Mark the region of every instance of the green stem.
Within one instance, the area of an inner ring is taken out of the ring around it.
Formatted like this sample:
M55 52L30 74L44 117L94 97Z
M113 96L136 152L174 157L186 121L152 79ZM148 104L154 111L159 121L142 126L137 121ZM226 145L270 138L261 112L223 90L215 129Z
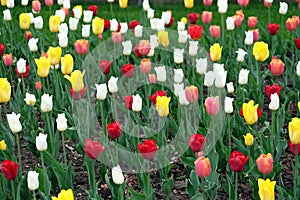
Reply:
M113 98L114 110L113 115L115 116L113 116L115 121L118 121L117 108L117 107L116 103L117 105L116 100L116 94L113 94Z
M23 93L25 96L26 91L24 78L22 75L22 80L21 78L22 82Z
M123 200L124 198L123 190L122 185L118 185L118 200Z
M114 18L113 9L112 3L110 3L110 11L112 19Z
M238 172L235 172L235 200L238 200Z
M14 180L11 180L12 193L13 199L13 200L17 199L15 197L15 191L14 184Z
M268 23L271 23L270 18L270 5L268 8Z
M225 29L224 18L224 14L221 14L221 30L222 28L221 32L222 38L222 42L224 42L224 33Z
M40 152L41 156L42 169L44 174L45 177L46 175L46 171L44 163L43 152ZM43 179L43 184L44 188L48 187L46 186L47 182L46 184L46 179Z
M205 200L206 199L205 194L205 178L202 178L202 182L201 180L202 184L202 193L203 191L202 195L203 193L203 199Z
M284 24L283 15L281 15L281 28L280 26L281 30L281 43L283 46L283 42L284 38L283 39L284 35L283 37L284 31L283 33L284 28Z
M276 135L277 137L276 126L276 117L275 119L276 115L275 117L275 111L272 111L272 127L271 138L272 142L271 140L271 145L276 145L272 143L274 143L274 139Z
M52 113L50 112L48 113L46 113L46 117L48 128L49 133L50 145L51 148L50 148L52 155L54 155L53 144L53 137L50 121L50 117L48 116Z
M251 154L250 147L248 147L248 151L249 161L249 166L253 166L253 160Z
M103 101L100 101L100 105L101 119L103 131L104 135L106 133L106 129L105 120L103 108Z
M294 199L299 199L297 198L298 194L297 196L298 192L297 184L298 174L298 153L299 149L298 148L298 144L296 144L295 147L295 159L296 157L295 162L295 167L294 172L295 170L294 181L294 186L293 191L294 195Z
M67 160L65 147L65 143L64 132L61 132L62 136L62 145L63 149L64 159L65 166L67 169Z
M16 140L18 152L18 159L19 165L20 171L19 169L19 173L22 177L22 164L21 155L20 144L19 137L19 133L16 133Z
M36 194L34 189L33 191L33 196L34 200L36 200Z
M228 131L228 136L229 148L229 152L231 152L231 128L230 130L231 126L230 128L231 122L231 117L228 113L228 127L227 125Z

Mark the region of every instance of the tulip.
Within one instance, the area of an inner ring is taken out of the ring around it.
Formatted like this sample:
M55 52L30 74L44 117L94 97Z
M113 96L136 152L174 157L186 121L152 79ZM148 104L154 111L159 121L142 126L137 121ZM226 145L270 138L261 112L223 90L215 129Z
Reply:
M112 19L111 21L110 19L110 31L112 32L116 32L118 29L118 21L116 19Z
M7 6L7 0L1 0L1 6ZM24 0L22 0L22 1L23 1Z
M213 65L213 69L215 80L215 86L218 88L224 88L226 83L227 73L224 68L224 64L222 64L214 63Z
M238 0L238 4L243 7L245 7L249 4L249 0Z
M213 95L212 97L210 97L206 98L205 103L207 115L208 114L213 116L218 114L220 110L219 100L219 96L214 97Z
M18 67L15 68L16 73L18 77L19 78L23 78L21 77L26 78L29 76L30 69L29 65L26 65L25 68L25 72L24 73L20 73L18 70Z
M212 37L216 39L220 37L221 30L220 26L212 25L214 26L210 26L209 30Z
M50 46L47 52L48 58L50 59L50 63L53 67L54 66L60 63L60 62L62 51L61 47L52 47Z
M165 66L162 66L158 67L154 67L154 69L157 75L157 81L161 82L165 82L166 80L166 71Z
M11 18L11 13L9 9L7 9L3 11L3 17L4 21L11 21L12 17Z
M209 24L212 20L212 12L208 11L203 11L202 14L202 22L205 24Z
M78 70L76 70L71 73L71 75L72 76L66 75L63 77L70 81L72 85L72 90L73 88L74 92L80 92L84 87L83 77L85 73L85 71L82 72Z
M117 78L112 76L111 76L108 82L108 86L109 92L114 93L118 92L118 84L117 86L118 76Z
M206 141L206 137L205 137L201 134L192 134L189 138L188 144L189 142L189 146L194 152L198 152L202 151L203 148Z
M4 176L7 180L12 180L16 178L18 174L18 167L20 166L13 161L9 160L4 160L1 164L1 171Z
M174 89L174 93L178 98L180 94L183 93L184 93L184 83L175 83L173 85ZM186 96L185 93L184 96Z
M204 7L205 6L211 6L213 2L213 0L203 0Z
M117 121L109 124L107 124L107 132L110 137L110 138L115 139L115 138L119 138L121 134L121 124Z
M200 74L205 74L207 69L207 64L208 66L207 62L207 58L198 58L200 59L196 59L196 71Z
M128 4L128 0L119 0L119 4L120 8L124 8L122 9L127 8Z
M122 42L123 38L121 33L119 32L112 32L112 37L111 35L113 43L118 44Z
M29 171L27 177L27 181L28 189L32 191L37 190L39 187L39 181L38 179L39 173L38 173L35 171Z
M110 70L110 65L111 67L112 62L107 60L100 60L99 66L100 64L100 70L105 74L109 74Z
M151 67L152 69L151 65L151 61L148 59L142 59L140 63L140 71L144 74L149 74L151 71Z
M192 85L185 88L185 93L186 99L187 99L189 103L193 103L197 101L198 99L198 88Z
M161 96L157 96L156 101L156 109L160 117L164 117L168 115L169 113L169 102L171 101L171 97Z
M259 29L254 29L249 31L252 32L253 36L253 42L256 42L259 38Z
M294 31L297 29L298 23L297 25L297 20L294 18L288 18L286 21L286 28L290 31Z
M53 4L53 0L45 0L45 5L48 6L52 6Z
M179 32L180 31L184 31L185 29L185 24L183 22L179 21L177 23L177 31Z
M94 16L96 16L98 13L98 6L96 5L90 5L88 8L88 10L92 11Z
M82 25L82 37L87 38L90 36L90 24L84 24L86 25Z
M243 103L242 112L246 122L249 125L251 125L257 122L259 117L258 114L258 105L257 103L254 107L254 102L255 101L251 100L247 103Z
M82 10L83 10L81 5L78 5L74 7L73 10L72 9L75 18L80 19L82 15Z
M68 25L65 23L63 23L59 25L59 32L60 34L64 34L67 35L68 33Z
M205 73L204 85L208 87L211 87L213 84L215 79L215 75L213 71L210 71Z
M137 25L141 25L141 23L139 21L135 20L131 21L128 25L128 27L132 30L134 30Z
M277 93L273 93L275 94L271 94L271 101L269 105L269 109L272 110L278 110L279 106L279 97Z
M50 15L49 22L49 28L50 32L55 33L59 32L60 18L61 17L57 16L52 15L51 17Z
M215 43L214 45L210 47L210 57L213 62L217 62L218 61L221 59L222 52L222 48L219 43Z
M123 175L122 170L118 164L117 166L112 168L112 178L114 183L118 185L119 185L123 184L124 180L124 176Z
M247 31L246 33L245 31L246 37L245 38L245 42L244 43L249 46L250 45L252 45L254 40L253 37L253 32L249 31Z
M189 55L194 56L196 56L198 51L198 41L189 41Z
M266 154L262 154L256 159L256 163L258 167L258 170L263 174L269 174L273 169L273 158L271 154L269 152L266 156Z
M159 90L157 91L153 94L150 96L147 97L151 100L151 101L153 105L156 105L157 97L160 96L161 97L166 96L166 92L162 90Z
M78 26L79 19L74 18L70 17L69 20L69 26L70 30L74 31L77 30L77 26Z
M2 58L4 65L8 67L12 65L13 63L13 57L11 53L9 54L4 54ZM0 45L0 50L1 48L1 43ZM1 56L1 52L0 54Z
M300 150L299 152L300 146L300 144L297 145L292 143L293 142L289 141L289 145L291 152L295 155L296 150L295 152L297 146L298 149L298 155L300 155ZM1 150L1 146L0 144L0 148ZM0 143L1 145L1 141Z
M168 32L163 30L162 30L160 31L159 31L157 35L158 39L158 42L164 46L165 47L167 47L169 45Z
M74 44L77 54L82 55L86 54L88 52L89 44L88 40L80 39L81 40L76 40L75 44Z
M169 24L169 23L171 19L171 12L165 11L167 12L162 12L161 18L164 22L164 24Z
M41 4L39 0L36 0L32 1L32 12L35 13L39 13L41 9Z
M98 85L99 84L95 84L97 91L96 96L97 100L105 100L107 95L107 87L106 83L105 83Z
M132 51L132 42L129 40L125 41L122 42L123 50L123 54L126 55L130 55Z
M57 130L61 132L65 131L67 128L67 120L65 116L65 113L61 113L63 114L58 114L56 121L57 125Z
M61 9L65 11L66 15L67 18L69 11L69 10L71 6L71 4L70 0L63 0L63 7Z
M20 58L17 62L17 71L21 74L25 73L26 71L26 60L22 58Z
M74 195L72 190L70 189L66 190L62 189L60 193L59 192L57 199L56 197L52 197L52 200L74 200Z
M200 157L194 162L197 175L202 178L207 177L210 175L211 169L209 158L206 158L202 156Z
M27 103L26 104L31 106L35 105L36 101L35 95L33 94L27 93L26 91L25 99L23 100Z
M41 90L42 88L42 84L39 80L37 83L36 81L35 88L36 86L36 90Z
M59 33L58 36L59 42L59 46L63 48L67 47L68 45L68 38L67 34L63 34Z
M233 112L233 105L232 104L234 99L229 97L225 97L224 104L224 109L227 114L229 114Z
M262 180L264 179L259 178L258 181L258 185L259 189L258 193L261 200L274 200L275 198L274 193L276 182L277 181L270 181L270 179Z
M184 6L187 8L193 8L194 4L194 0L184 0Z
M138 43L134 49L135 55L139 58L147 55L147 53L148 55L151 49L151 46L149 40L140 40L139 45Z
M121 71L124 77L129 78L133 77L134 75L135 67L131 64L124 64L121 69Z
M130 110L132 109L133 97L134 96L124 96L124 103L126 108Z
M178 34L178 42L181 43L186 43L188 38L188 31L186 30L182 30L184 31L179 31Z
M7 120L10 128L13 134L14 133L20 133L18 132L22 131L22 126L20 120L21 115L19 114L15 114L13 111L12 114L7 114Z
M125 22L121 23L120 22L121 29L120 27L120 32L123 34L127 33L128 29L128 24Z
M254 46L253 47L253 54L256 60L262 62L263 62L269 57L269 53L268 44L263 42L255 42Z
M92 19L93 15L93 12L88 10L84 10L83 13L84 17L83 18L83 22L86 23L90 23Z
M36 17L35 17L33 21L34 23L34 28L39 30L43 28L43 18L40 16Z
M181 83L182 82L184 77L183 70L181 69L174 69L174 79L175 83Z
M105 146L102 146L100 142L95 142L89 138L87 139L86 140L84 146L84 150L89 158L94 159L92 160L96 160L105 149Z
M28 30L30 26L30 21L31 23L30 18L30 16L26 13L21 13L19 16L19 24L21 29L24 30Z
M289 121L289 125L288 128L290 140L293 144L297 145L300 144L300 118L294 117L290 123Z
M280 25L275 23L271 24L268 24L268 28L269 34L274 35L276 35L280 27Z
M226 29L229 30L234 30L235 26L234 22L234 18L232 17L227 17L226 20Z
M296 38L295 41L295 45L298 50L300 50L300 37L298 38Z
M7 146L5 142L5 140L0 140L0 150L5 151Z
M233 82L228 82L230 83L226 83L227 91L229 93L233 93L234 91L234 89Z
M252 134L251 133L247 133L246 136L242 136L244 137L244 142L246 145L247 146L251 146L253 144L254 140L254 138Z
M67 74L71 74L73 70L74 66L74 60L71 54L65 54L64 57L61 58L61 70L62 74L66 75Z
M269 8L270 7L272 6L273 0L264 0L263 2L265 7Z
M248 82L248 77L250 70L245 69L241 69L240 74L239 72L239 76L238 83L241 85L246 85Z
M30 40L29 38L28 44L29 50L32 52L36 52L38 50L37 41L38 43L38 38L31 38Z
M196 13L192 13L194 12L188 14L188 19L191 24L196 24L197 21L200 16L200 14Z
M257 24L258 20L257 21L257 17L253 16L249 16L251 17L248 17L248 24L249 28L255 28Z
M144 159L152 160L155 156L157 152L158 148L155 140L152 139L149 139L145 140L142 144L138 144L138 149Z
M151 9L149 4L149 0L144 0L142 4L144 12L145 11L149 11L147 10Z
M41 98L41 108L42 112L48 112L52 111L53 104L52 95L47 94L43 94Z
M48 146L47 145L47 134L45 134L39 133L39 134L36 138L36 147L38 151L43 152L41 151L46 151Z
M43 56L43 57L38 58L40 59L35 59L35 62L38 68L37 74L42 78L44 78L48 76L50 68L50 59Z
M200 39L202 35L203 27L200 25L192 25L188 27L188 32L191 38L191 39L196 40Z
M221 14L225 14L226 13L228 8L228 4L227 0L218 0L217 7L218 5L218 12Z
M250 157L246 156L242 153L235 150L231 153L231 154L228 162L231 170L235 172L242 172L244 169L244 167L249 158Z
M60 22L64 22L65 20L65 14L64 10L56 10L55 12L55 16L59 16L60 20Z
M157 74L148 74L148 79L149 83L154 84L155 84L157 80L156 75Z
M133 95L132 110L135 112L140 112L142 109L142 99L138 93L137 95Z
M25 31L24 37L27 41L28 40L32 38L32 33L29 31Z
M274 76L279 76L283 73L285 64L278 58L275 56L274 56L271 61L271 62L268 67L271 72Z

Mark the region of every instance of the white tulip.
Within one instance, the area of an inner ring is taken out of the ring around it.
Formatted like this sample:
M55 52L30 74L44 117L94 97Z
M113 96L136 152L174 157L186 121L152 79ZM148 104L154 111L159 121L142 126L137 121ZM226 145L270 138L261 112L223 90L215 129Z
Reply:
M120 24L121 28L120 31L123 35L124 34L127 32L128 28L128 24L125 22L121 23Z
M52 111L53 104L52 95L47 94L43 94L41 98L41 108L42 112L48 112Z
M130 55L132 51L132 44L131 40L126 40L128 41L124 41L122 42L123 50L123 54L126 55Z
M24 100L26 103L26 104L31 106L35 105L36 101L36 98L34 94L31 94L26 92L26 95Z
M229 93L233 93L234 91L234 89L233 82L230 82L226 84L228 94Z
M298 63L296 67L296 70L297 76L300 76L300 61L298 61Z
M205 73L204 85L208 87L211 87L213 84L215 79L215 75L213 71L210 71Z
M70 9L71 5L71 4L70 0L63 0L63 8L65 8Z
M196 56L198 51L198 41L189 41L189 54L192 56Z
M90 36L90 24L86 25L82 25L82 37L85 37L86 38Z
M277 110L278 110L279 106L279 100L280 102L278 94L276 93L272 94L271 95L271 101L269 105L269 109L274 111Z
M175 83L181 83L182 82L184 77L183 70L181 69L174 69L174 79Z
M63 5L63 2L66 0L57 0L58 5Z
M239 73L239 77L238 82L240 85L246 85L248 82L248 76L250 71L246 69L241 69Z
M235 27L234 22L234 18L232 17L227 17L226 20L226 26L227 30L234 30Z
M116 19L112 19L111 21L110 19L110 31L113 32L117 31L118 29L118 21Z
M205 74L207 70L208 62L207 63L207 58L198 58L200 59L196 59L196 71L200 74Z
M184 83L175 83L174 86L174 94L177 96L179 96L180 92L184 91Z
M12 17L11 18L11 13L9 9L7 9L3 11L3 17L4 21L11 21Z
M68 46L68 38L67 34L61 33L58 34L59 46L63 48L64 48Z
M66 34L68 34L68 25L65 23L63 23L59 25L59 33Z
M155 10L150 8L147 10L147 18L149 19L153 19L154 17Z
M218 88L224 88L226 83L227 73L224 68L224 64L222 64L214 63L213 65L213 69L215 76L215 86Z
M154 48L151 48L149 53L147 55L148 57L152 57L154 54Z
M181 43L186 43L188 38L188 31L186 30L182 30L184 31L178 31L178 42Z
M149 0L144 0L142 4L144 12L145 11L149 11L147 10L151 9L149 4Z
M180 90L178 95L179 99L179 103L182 105L189 105L189 102L186 98L185 92L183 89L181 92Z
M248 45L252 45L253 43L253 32L252 31L248 31L244 33L246 34L245 40L245 44Z
M281 15L285 15L287 13L288 9L288 4L285 2L280 2L280 5L279 12Z
M156 22L156 30L158 31L165 30L164 20L162 19L157 19Z
M238 51L235 52L238 54L237 57L237 61L239 62L243 62L244 60L244 58L247 53L247 52L240 48L239 47Z
M29 171L27 177L27 181L28 189L32 191L37 190L39 187L39 181L38 179L39 173L38 173L35 171Z
M39 133L39 134L36 138L36 147L38 151L43 152L41 151L46 151L48 146L47 145L47 134L45 134Z
M134 30L135 37L139 37L137 38L142 37L143 33L143 26L139 25L137 25Z
M77 26L78 26L79 19L78 19L71 17L69 19L69 26L70 30L74 31L77 30Z
M30 24L33 24L34 22L34 17L33 13L29 12L31 13L26 13L29 15L30 19Z
M93 11L88 10L84 10L83 13L83 22L86 23L90 23L92 19L93 15Z
M55 16L59 16L60 18L60 22L64 22L65 20L65 12L62 10L56 10L55 12Z
M177 24L177 29L178 31L182 31L185 30L185 25L182 21L178 21Z
M27 6L28 4L28 0L21 0L21 5L23 6Z
M80 19L82 14L82 11L78 8L73 8L73 10L72 10L75 18L78 19Z
M273 0L265 0L266 3L273 3Z
M233 101L234 99L229 97L225 97L224 104L224 109L227 114L229 114L233 112Z
M115 1L113 0L107 0L108 3L113 3Z
M154 67L155 73L156 71L157 81L161 82L165 82L166 80L166 70L165 66L162 66L158 67Z
M227 0L218 0L217 4L218 8L218 12L221 14L225 14L226 13L228 8L228 4Z
M132 110L135 112L140 112L142 109L142 99L139 94L134 95L132 96L133 98L132 106Z
M42 16L39 16L35 18L34 19L33 21L35 29L38 29L39 30L43 28L43 20Z
M26 72L26 60L22 58L20 58L17 62L17 68L18 72L22 74Z
M30 40L29 38L28 45L28 46L31 52L36 52L38 49L37 42L38 44L38 38L31 38ZM26 67L25 70L26 72Z
M22 131L22 126L20 122L20 120L19 120L21 115L19 114L15 114L17 113L12 112L12 114L7 114L7 120L10 128L13 133L20 133L18 132Z
M150 42L151 48L155 48L159 46L158 41L157 35L150 35Z
M65 113L61 113L63 114L58 114L58 116L56 120L57 126L57 130L61 132L65 131L67 128L67 120L65 116Z
M7 8L14 8L15 4L14 0L7 0Z
M105 100L107 96L107 87L106 83L105 83L98 85L99 84L95 84L97 92L96 91L96 96L97 100Z
M108 82L108 86L109 92L114 93L118 92L118 84L117 86L118 77L111 76Z
M164 22L164 24L169 24L171 19L171 12L162 12L161 18Z
M122 170L118 164L117 166L112 168L112 178L114 183L118 185L120 185L124 183L124 177L122 171Z
M174 62L177 64L179 64L183 62L183 57L184 49L179 49L175 48L174 51Z

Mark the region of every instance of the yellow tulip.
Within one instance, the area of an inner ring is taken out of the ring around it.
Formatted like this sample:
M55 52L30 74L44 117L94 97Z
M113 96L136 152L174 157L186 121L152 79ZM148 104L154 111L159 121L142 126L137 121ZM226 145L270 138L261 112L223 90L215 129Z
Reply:
M182 17L180 21L184 23L186 26L187 22L187 18L186 17Z
M160 117L163 117L168 115L169 113L169 103L171 99L170 97L162 96L157 96L156 101L156 109Z
M300 113L300 100L297 105L298 105L298 109Z
M35 59L35 63L36 63L38 69L37 74L42 78L44 78L48 76L50 69L50 59L46 57L42 56L42 57L39 58L41 59Z
M289 132L289 136L292 143L295 144L300 144L300 118L296 117L294 118L292 118L292 120L289 124L288 128Z
M72 190L71 189L65 190L63 189L58 195L58 197L52 197L52 200L74 200L74 195Z
M167 47L169 45L168 32L164 30L162 30L158 32L158 42L164 46L165 47Z
M274 194L275 187L276 183L276 181L270 181L270 179L266 179L266 180L259 178L258 181L258 185L259 189L258 193L259 193L260 200L273 200L275 199Z
M63 75L72 73L74 65L74 61L72 55L70 54L65 54L67 55L63 55L65 56L61 58L61 71Z
M222 48L219 43L215 43L214 45L210 47L210 57L213 62L219 61L221 58L222 52Z
M253 47L253 55L257 61L259 61L263 62L269 57L269 53L268 44L261 41L262 42L255 42L254 46Z
M7 6L7 0L1 0L1 6Z
M6 150L6 146L7 146L4 140L1 140L0 143L0 150Z
M7 78L0 78L0 103L6 103L10 100L11 94L11 86L9 82L8 83Z
M251 100L247 103L243 103L243 108L242 106L243 114L243 115L247 124L250 125L251 125L257 122L258 120L258 116L257 111L258 105L257 103L254 107L254 102L255 101Z
M128 4L128 0L119 0L119 4L120 8L127 8Z
M71 76L67 75L64 76L65 78L71 82L73 90L75 91L73 92L80 92L84 87L83 77L85 73L85 71L82 72L82 73L78 70L76 70L71 73Z
M252 134L251 133L247 133L245 137L244 135L244 141L246 145L247 146L251 146L253 144L254 138Z
M61 47L49 47L48 51L47 52L48 56L50 60L50 64L53 66L57 65L58 64L59 64L61 58L62 52L62 51Z
M92 29L94 34L98 35L103 33L104 27L104 20L99 18L100 17L95 17L92 21Z
M186 8L192 8L194 5L194 0L184 0L184 4Z
M60 18L61 17L57 16L52 15L51 17L50 15L49 22L49 26L50 32L55 33L59 32Z
M30 26L30 17L27 13L23 13L19 15L19 24L21 29L24 30L28 30Z

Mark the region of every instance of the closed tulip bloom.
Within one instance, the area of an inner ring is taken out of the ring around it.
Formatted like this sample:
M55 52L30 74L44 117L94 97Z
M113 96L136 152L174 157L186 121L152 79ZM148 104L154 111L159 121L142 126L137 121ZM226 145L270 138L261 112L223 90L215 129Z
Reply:
M248 77L250 70L246 69L241 69L240 74L239 72L239 77L238 81L240 85L246 85L248 82Z
M224 68L224 64L222 64L214 63L213 66L214 75L215 79L215 86L218 88L224 88L226 83L227 73Z
M276 35L280 27L280 25L275 23L271 23L273 24L268 24L268 31L270 35Z
M57 16L52 15L51 17L50 15L49 22L49 26L50 32L55 33L59 32L60 18L61 17Z
M38 173L35 171L29 171L27 177L27 181L28 189L32 191L37 190L39 187L39 181L38 179L39 173Z
M235 172L242 172L244 169L244 167L249 158L250 157L246 156L242 153L238 151L234 150L231 154L228 162L231 170Z
M206 98L205 103L206 110L207 114L214 116L218 114L220 110L219 96L214 97L213 95L212 97L210 97Z
M4 54L2 58L2 60L5 66L7 66L7 67L12 65L13 63L13 57L11 53L9 54Z
M100 60L99 67L100 65L100 70L105 74L109 74L110 73L110 69L112 62L113 61L104 60Z
M82 25L82 35L81 33L82 37L87 38L90 36L90 26L92 25L88 24L84 24L86 25Z
M300 144L300 118L294 117L290 123L289 121L289 125L288 128L290 140L293 144L297 145Z
M181 31L185 30L185 24L183 22L179 21L177 23L177 30L178 32Z
M20 120L21 115L19 114L17 114L13 112L12 114L7 114L7 120L10 128L13 134L14 133L20 133L18 132L22 131L22 126Z
M30 0L21 0L21 5L23 6L27 6L28 5L28 1ZM8 0L4 0L6 1ZM2 2L2 1L1 0L1 2ZM2 5L2 4L1 3L1 5Z
M280 59L275 56L274 56L271 61L271 62L268 67L271 72L274 76L279 76L283 73L285 64L283 63L281 59Z
M227 91L229 93L233 93L234 91L234 87L233 82L228 82L230 83L226 83Z
M112 168L112 178L114 183L118 185L119 185L123 184L124 180L124 176L122 172L122 170L118 164L117 166Z
M237 59L238 62L243 62L244 60L245 55L247 55L247 52L240 48L239 47L238 51L235 52L238 54Z
M206 158L202 156L203 157L200 157L194 162L197 175L202 178L207 177L210 175L211 169L209 158Z
M1 0L1 6L7 6L7 0ZM22 1L23 1L24 0L22 0ZM27 1L27 3L28 3L28 2Z
M215 43L214 45L210 47L210 57L213 62L216 62L220 60L221 58L222 52L222 48L219 43Z
M121 124L117 121L109 124L107 124L107 132L110 137L110 138L115 139L115 138L119 138L121 134Z
M207 70L207 58L198 58L200 59L196 59L196 69L197 73L201 74L205 74Z
M52 95L47 94L43 94L41 98L41 108L42 112L48 112L52 111L53 104Z
M126 96L122 97L124 98L124 104L127 109L131 110L132 108L133 98L132 94L131 96Z
M61 47L52 47L50 46L47 52L48 58L50 59L50 63L53 67L54 66L60 63L61 55L62 55L62 51Z
M157 152L158 148L155 140L152 139L149 139L145 140L142 144L138 144L138 149L144 159L152 160L155 156Z
M188 31L186 30L182 30L184 31L178 31L178 42L184 44L182 43L186 43L188 38Z
M128 41L124 41L122 42L123 50L123 54L126 55L130 55L132 51L132 44L131 40L126 40Z
M225 14L226 13L228 8L228 4L227 0L218 0L218 12L221 14Z
M258 22L257 17L253 16L249 16L251 17L248 17L248 24L249 28L255 28Z
M200 39L202 35L203 27L200 25L195 25L193 24L188 27L188 32L190 36L190 38L194 40L198 40Z
M269 85L265 86L265 90L267 95L270 100L271 100L271 94L277 93L278 96L280 96L280 91L281 91L283 87L278 85L279 84L274 83L276 84L271 85L271 86Z
M165 66L162 66L158 67L154 67L154 69L157 75L157 81L161 82L165 82L166 80L166 70Z
M74 66L74 60L71 54L65 54L64 57L61 58L61 70L62 74L66 75L67 74L71 74L73 70Z
M63 189L58 195L58 197L52 197L54 196L50 197L53 199L51 200L74 200L74 195L72 190L71 189L65 190Z
M70 17L69 20L69 26L70 30L74 31L77 30L77 26L78 26L79 19L74 18Z
M28 30L30 26L30 17L27 13L23 13L19 15L19 24L21 29L24 30Z
M135 68L132 64L125 64L121 67L121 71L124 77L129 78L133 77L134 76Z
M48 6L52 6L53 4L53 0L45 0L45 5Z
M213 71L210 71L205 73L204 85L208 87L211 87L213 84L215 79L215 75Z
M224 109L227 114L229 114L233 112L233 101L234 99L229 97L225 97L224 104Z
M186 8L193 8L194 4L194 0L184 0L184 4Z
M37 42L38 44L38 38L31 38L30 40L29 38L28 44L29 50L32 52L36 52L38 49Z
M19 165L14 162L15 161L8 160L4 160L1 164L1 171L4 176L7 180L13 180L17 177L18 173L18 171Z
M184 91L185 91L185 95L187 100L188 100L189 103L193 103L197 101L198 101L198 88L196 86L192 85L187 87L186 87Z
M210 26L209 30L212 37L216 39L220 37L221 30L220 26L214 25L212 26Z
M208 11L203 11L202 14L202 22L205 24L209 24L212 20L212 12Z
M5 151L7 146L5 142L5 140L1 140L0 143L0 149L1 151Z
M158 38L158 42L165 47L167 47L169 45L168 32L163 30L159 31L157 35Z
M269 153L267 154L262 154L256 159L256 163L258 167L258 170L263 174L269 174L273 169L273 158L271 154Z
M275 198L274 193L276 182L277 181L270 181L270 179L262 180L264 179L259 178L258 181L258 185L259 189L258 193L261 200L274 200Z
M128 0L119 0L119 4L120 8L124 8L122 9L127 8L128 4Z
M111 76L108 82L108 88L110 93L114 93L118 92L118 84L117 86L118 77L115 77Z
M175 96L177 96L178 97L181 92L184 92L184 83L174 83L173 88L174 86L174 92Z
M26 104L31 106L35 105L36 101L36 98L34 94L31 94L26 92L26 95L24 100L26 103Z
M280 2L279 14L284 15L287 13L288 9L288 4L285 2Z
M110 22L110 31L112 32L116 32L118 29L118 21L115 19L111 19Z
M206 140L206 136L205 138L202 134L198 134L199 133L195 134L192 134L189 138L189 142L188 140L189 146L194 152L198 152L202 151L203 147L204 147Z
M26 71L26 60L22 58L20 58L17 62L17 71L21 74L25 73Z
M35 29L38 29L39 30L43 28L43 18L40 16L36 17L35 16L34 21L33 19Z
M154 84L155 84L157 80L156 75L157 74L148 74L148 79L149 83Z
M36 0L32 1L32 9L33 13L39 13L41 9L41 4L39 0Z
M168 115L169 113L169 102L171 101L171 97L161 96L157 96L156 101L156 109L160 117L164 117Z
M238 0L238 4L243 7L245 7L249 4L249 0Z
M98 6L96 5L90 5L88 8L88 10L92 11L94 16L96 16L98 13Z
M175 83L181 83L182 82L184 77L183 70L181 69L174 69L174 79Z
M277 93L273 93L275 94L271 94L271 101L269 105L269 109L272 110L278 110L279 106L279 98Z
M253 33L253 42L256 42L259 38L259 29L254 29L249 31Z
M288 18L286 21L286 27L288 30L289 31L295 31L296 30L298 25L296 19L294 18Z
M88 51L89 46L89 42L88 40L80 39L81 40L76 40L75 44L74 44L77 54L82 55L86 54Z
M84 17L83 15L83 22L86 23L90 23L92 19L93 15L93 12L89 10L84 10L83 13Z
M226 29L229 30L234 30L235 26L234 22L234 18L232 17L227 17L226 20Z
M253 47L253 54L256 60L262 62L263 62L269 57L269 53L268 44L263 42L255 42L254 46Z
M32 38L32 33L29 31L25 31L24 35L24 39L28 40Z
M85 73L85 71L82 72L78 70L76 70L71 73L71 76L67 75L66 75L63 77L70 81L72 85L72 90L73 88L74 92L79 92L84 88L84 84L83 77Z
M160 90L157 91L150 96L147 97L151 100L151 101L153 105L156 105L156 101L158 96L166 96L166 91Z
M105 149L105 146L102 146L100 142L95 142L91 139L90 138L86 139L84 146L84 150L88 156L90 158L94 160L96 160Z
M247 103L243 103L242 112L243 110L243 116L245 120L248 125L251 125L257 122L258 120L258 115L257 110L259 105L258 104L254 105L254 101L252 100L251 100Z
M194 56L196 56L198 51L198 41L189 41L189 55Z
M151 71L152 66L151 65L151 61L149 59L145 59L145 58L141 60L140 65L140 71L144 74L149 74Z
M65 116L65 113L61 113L63 114L58 114L56 121L57 125L57 130L61 132L65 131L67 128L67 120Z
M36 63L38 69L37 74L42 78L44 78L48 76L50 69L50 59L46 57L42 56L44 57L40 57L39 59L35 59L35 63Z
M78 5L74 7L73 10L72 9L75 18L80 19L82 15L83 9L81 5Z
M65 23L63 23L59 25L59 32L60 34L64 34L67 35L68 33L68 25Z
M99 84L95 84L97 91L96 96L97 100L105 100L107 96L107 87L106 83L105 83L98 85Z
M253 144L254 140L254 138L252 134L250 133L248 133L242 137L244 137L244 142L246 146L251 146Z
M8 9L7 9L3 11L3 17L4 21L11 21L12 17L11 16L10 10Z
M98 35L103 33L104 29L104 20L98 17L95 17L92 21L92 29L94 34Z
M135 94L137 95L133 95L132 110L135 112L140 112L142 109L142 99L139 94Z
M245 40L245 44L249 46L250 45L252 45L254 41L253 36L253 32L249 31L245 32L246 35Z

